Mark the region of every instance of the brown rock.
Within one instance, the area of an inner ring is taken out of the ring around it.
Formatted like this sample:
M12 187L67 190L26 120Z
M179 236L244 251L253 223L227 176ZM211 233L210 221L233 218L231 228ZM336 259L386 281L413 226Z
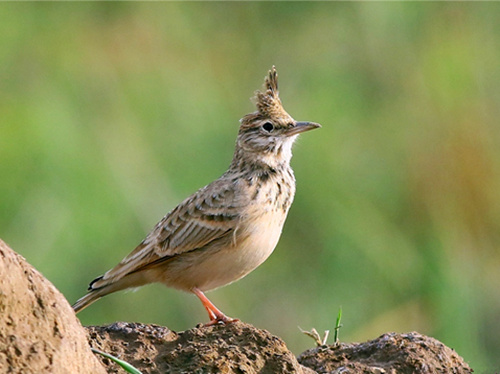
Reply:
M465 374L474 372L456 352L435 339L413 332L406 334L387 333L374 340L363 343L349 344L342 343L337 346L323 346L305 351L298 358L299 363L314 370L318 373L353 373L380 374L384 373L397 374L442 373Z
M94 357L88 346L84 330L64 296L46 279L20 256L10 249L4 242L0 241L0 373L105 373L104 369Z
M239 322L232 323L225 326L220 325L196 328L179 333L173 332L166 328L160 326L121 322L106 326L87 326L91 346L128 362L144 373L232 373L245 374L260 373L264 374L295 373L309 374L314 372L300 365L281 339L264 330L257 329L250 325ZM106 366L108 373L122 373L117 365L102 357L101 362Z

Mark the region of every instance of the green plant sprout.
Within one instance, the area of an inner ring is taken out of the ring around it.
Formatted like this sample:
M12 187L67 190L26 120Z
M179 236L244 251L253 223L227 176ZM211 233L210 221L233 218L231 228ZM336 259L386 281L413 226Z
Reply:
M339 333L340 329L342 326L340 322L341 322L342 312L342 307L340 307L339 310L336 321L336 324L334 330L334 345L338 345L339 341Z
M299 326L300 331L313 339L318 347L326 345L330 330L325 330L323 338L322 339L320 335L317 330L313 328L309 331L304 330ZM341 322L340 324L342 313L342 309L340 306L338 313L334 330L334 341L333 345L336 346L339 344L339 331L342 326Z
M95 353L97 353L113 361L119 365L126 371L129 373L134 374L142 374L141 371L140 371L130 364L111 355L107 353L101 351L94 348L90 349Z

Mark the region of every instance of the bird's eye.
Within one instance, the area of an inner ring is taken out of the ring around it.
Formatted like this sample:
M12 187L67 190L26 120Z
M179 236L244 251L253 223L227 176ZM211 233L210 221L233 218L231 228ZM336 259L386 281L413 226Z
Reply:
M262 127L265 131L270 132L274 129L274 127L272 123L268 122L266 122Z

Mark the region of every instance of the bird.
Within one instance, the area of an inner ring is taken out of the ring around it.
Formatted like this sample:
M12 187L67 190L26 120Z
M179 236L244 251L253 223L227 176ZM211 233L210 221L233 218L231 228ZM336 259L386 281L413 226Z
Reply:
M117 265L90 283L87 294L78 300L72 307L77 313L105 295L129 288L135 288L152 283L158 283L196 295L208 313L210 321L206 326L231 323L238 320L227 316L205 296L205 292L224 286L242 278L259 266L270 256L277 244L295 193L295 178L290 163L292 156L292 146L299 134L321 127L318 123L295 121L284 109L279 95L277 70L274 65L266 75L263 88L255 92L256 111L246 115L241 119L232 160L228 169L222 176L194 193L165 215L139 245Z

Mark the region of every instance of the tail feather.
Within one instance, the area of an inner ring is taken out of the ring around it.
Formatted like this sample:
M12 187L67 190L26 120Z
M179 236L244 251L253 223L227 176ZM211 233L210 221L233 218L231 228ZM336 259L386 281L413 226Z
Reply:
M93 280L89 285L88 290L89 292L84 296L77 300L72 307L76 313L77 313L93 303L102 297L114 291L109 290L110 287L103 287L95 288L93 287L94 283L101 280L104 276L100 276Z
M107 293L98 292L102 290L103 289L99 290L92 290L87 294L81 298L77 300L75 304L72 305L72 309L73 308L76 314L99 299Z
M113 280L109 279L105 281L103 277L99 277L92 281L89 286L89 292L84 296L76 301L76 302L72 307L76 314L102 297L114 292L129 288L138 287L150 282L146 276L146 272L139 272L126 275L126 276L120 279Z

